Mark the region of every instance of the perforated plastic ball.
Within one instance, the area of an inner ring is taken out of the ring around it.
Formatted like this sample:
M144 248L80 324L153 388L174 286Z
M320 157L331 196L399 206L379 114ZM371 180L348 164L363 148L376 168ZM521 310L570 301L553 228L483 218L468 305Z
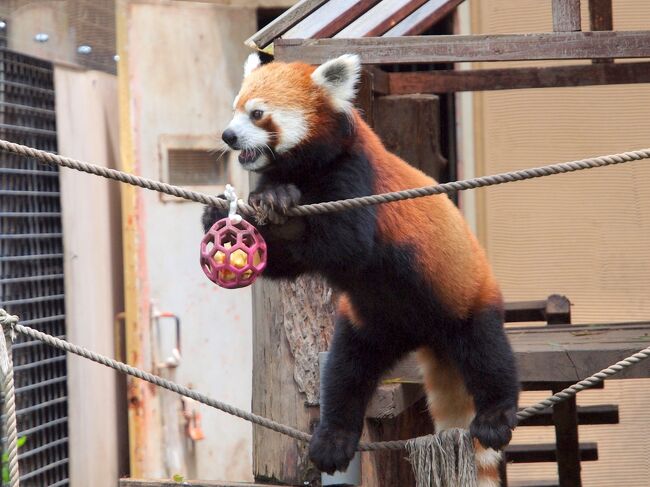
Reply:
M252 284L262 272L266 266L267 250L266 243L257 229L245 220L235 223L229 218L225 218L216 222L201 240L201 267L208 278L219 286L230 289L244 287Z

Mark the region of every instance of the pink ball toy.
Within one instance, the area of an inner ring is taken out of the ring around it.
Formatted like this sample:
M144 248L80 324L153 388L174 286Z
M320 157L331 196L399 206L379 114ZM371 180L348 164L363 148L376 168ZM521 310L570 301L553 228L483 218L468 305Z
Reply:
M257 229L245 220L235 222L227 217L216 222L201 240L201 267L208 278L219 286L230 289L245 287L253 283L266 267L267 251L266 243Z

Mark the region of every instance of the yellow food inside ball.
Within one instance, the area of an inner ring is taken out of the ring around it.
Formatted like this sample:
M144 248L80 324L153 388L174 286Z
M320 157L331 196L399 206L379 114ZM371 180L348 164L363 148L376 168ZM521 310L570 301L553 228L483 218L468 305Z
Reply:
M230 254L230 265L238 269L242 269L247 265L248 259L247 253L241 249L238 249ZM220 278L225 281L231 281L236 279L236 274L229 270L223 270L218 273ZM214 259L217 264L224 264L226 256L224 252L218 251L214 254ZM253 262L256 267L260 262L260 253L256 251L253 257ZM250 278L253 273L252 270L248 270L243 273L243 277L246 279ZM229 248L232 246L229 242L224 244L224 247Z

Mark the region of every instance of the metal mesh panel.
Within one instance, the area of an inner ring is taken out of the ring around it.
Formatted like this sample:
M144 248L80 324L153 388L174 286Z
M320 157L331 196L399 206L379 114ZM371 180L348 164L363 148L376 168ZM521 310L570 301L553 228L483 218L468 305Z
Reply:
M49 35L50 41L42 41L52 43L55 36L70 39L71 43L60 44L57 52L49 54L55 57L47 59L77 63L88 68L100 70L114 74L116 73L116 0L50 0L46 2L39 0L0 0L0 20L6 21L6 30L0 29L0 44L21 52L35 52L31 50L35 35L39 33ZM18 29L25 29L26 36L7 37L7 32L10 28L15 35ZM49 23L53 18L58 20L56 25ZM40 30L31 31L37 24Z
M56 336L65 336L62 230L60 208L58 170L18 156L0 153L0 305L10 313L18 315L22 323ZM19 451L21 485L27 487L59 486L68 485L67 412L66 364L64 353L35 341L19 336L14 345L15 384L19 435L28 437L26 443ZM53 152L57 149L54 105L53 72L51 64L0 48L0 138Z

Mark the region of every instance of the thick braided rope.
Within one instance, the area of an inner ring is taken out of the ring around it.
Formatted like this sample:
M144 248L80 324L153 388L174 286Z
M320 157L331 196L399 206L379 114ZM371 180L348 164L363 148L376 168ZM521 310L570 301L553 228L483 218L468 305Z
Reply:
M11 328L16 332L29 336L53 347L69 352L114 369L120 372L143 380L176 393L193 399L201 403L267 428L300 440L308 441L312 436L293 428L280 424L263 417L245 411L214 399L208 396L163 378L128 365L66 341L25 326L18 324L10 324Z
M335 201L304 205L291 208L285 213L289 216L305 216L360 208L366 206L465 190L536 178L581 170L618 164L650 158L650 148L640 150L556 164L464 180L387 193ZM142 177L57 155L0 139L0 149L17 154L37 159L48 164L55 164L152 190L224 209L228 209L228 202L223 199ZM240 201L238 207L240 213L246 215L257 215L257 211L249 205Z
M10 487L19 487L18 440L16 416L14 380L12 353L11 343L13 338L11 328L19 319L15 316L7 314L5 310L0 309L0 322L3 328L2 332L4 333L6 342L6 348L4 351L7 355L7 369L2 378L2 392L4 400L3 407L3 414L5 418L4 430L6 437L6 448L8 459L9 481Z
M15 331L34 338L54 347L83 357L106 366L193 399L202 403L272 430L302 441L309 441L312 436L306 433L263 417L250 413L226 404L170 381L117 361L52 336L14 322L3 322L2 325ZM575 395L580 391L592 387L606 379L635 364L650 357L650 347L639 352L544 400L519 412L517 416L520 420L537 414L552 405L558 403ZM402 440L360 443L359 451L396 450L403 450L409 442L424 438L429 435L419 437L408 440Z

